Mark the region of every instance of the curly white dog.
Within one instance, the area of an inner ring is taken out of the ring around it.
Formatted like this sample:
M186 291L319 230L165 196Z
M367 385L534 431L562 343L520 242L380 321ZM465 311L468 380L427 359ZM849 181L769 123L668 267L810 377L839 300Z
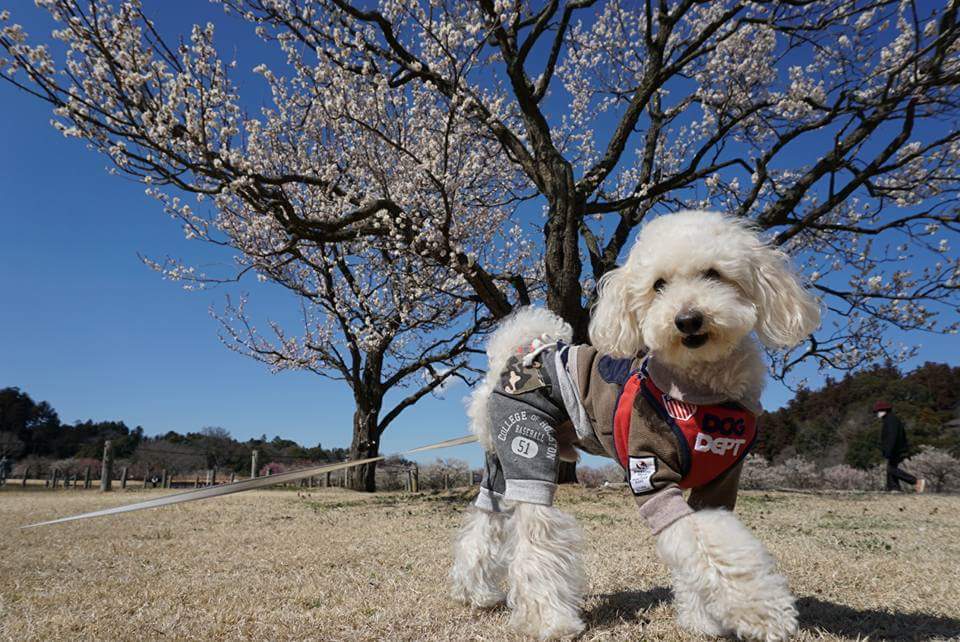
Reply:
M624 265L602 277L589 331L593 346L569 346L570 327L547 311L527 308L504 321L488 342L489 374L473 395L469 410L473 429L486 450L486 472L475 507L470 509L455 544L451 595L467 604L488 608L506 599L514 629L541 638L573 636L585 628L579 613L586 584L580 556L581 532L573 518L552 506L559 460L577 458L573 447L612 457L622 465L643 518L654 533L658 553L672 573L678 622L689 631L771 641L787 639L798 629L794 599L766 549L732 514L742 460L754 442L765 369L753 336L769 346L792 346L803 340L819 323L819 305L800 285L781 252L765 244L745 222L716 213L689 211L659 217L643 227Z

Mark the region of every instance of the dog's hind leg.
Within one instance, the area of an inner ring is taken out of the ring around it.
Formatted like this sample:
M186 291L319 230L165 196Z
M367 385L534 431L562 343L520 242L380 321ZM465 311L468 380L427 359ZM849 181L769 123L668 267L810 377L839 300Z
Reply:
M471 506L467 511L462 525L454 543L454 561L450 572L451 596L459 602L481 608L492 607L504 601L505 595L503 587L506 575L506 546L508 513L490 511Z
M511 625L520 632L544 639L550 639L574 636L583 631L584 627L580 614L586 582L581 557L582 531L573 517L553 507L519 502L511 519L510 538L509 588L507 602L512 610Z
M735 633L739 638L776 642L788 639L797 631L797 611L785 578L776 571L775 562L767 550L730 511L719 509L706 509L679 519L657 535L657 551L670 569L674 578L680 623L705 633Z

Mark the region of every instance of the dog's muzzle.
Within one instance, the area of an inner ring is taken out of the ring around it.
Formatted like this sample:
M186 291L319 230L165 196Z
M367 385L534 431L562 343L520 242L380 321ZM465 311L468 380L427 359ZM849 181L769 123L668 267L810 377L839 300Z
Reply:
M701 334L686 335L681 339L681 343L688 348L695 349L702 346L707 342L709 335L705 333Z
M706 333L697 333L703 327L703 314L696 310L685 310L677 314L674 320L675 325L680 332L684 334L681 341L685 347L693 349L699 348L707 342L709 335Z

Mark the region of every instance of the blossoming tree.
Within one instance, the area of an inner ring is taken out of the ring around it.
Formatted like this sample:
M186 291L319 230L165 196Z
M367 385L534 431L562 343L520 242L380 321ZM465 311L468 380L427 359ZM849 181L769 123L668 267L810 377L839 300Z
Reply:
M241 244L251 238L243 233L231 241L231 246L242 250L237 261L254 267L260 277L294 292L301 302L302 318L298 334L289 334L279 323L270 323L268 332L259 331L246 312L246 299L228 305L218 316L224 330L222 337L228 347L268 365L275 371L298 368L347 383L353 394L355 412L350 457L355 460L378 456L382 433L404 410L457 378L472 384L471 354L478 351L474 340L489 326L490 316L458 273L408 252L404 244L399 251L385 242L375 244L356 241L316 244L298 238L295 249L279 253L272 243L262 246ZM483 256L500 251L482 247L497 244L492 230L476 223L466 230L448 229L446 240ZM375 490L375 463L356 466L348 471L348 485L356 490ZM210 278L173 263L155 266L181 280L206 282ZM502 263L519 271L531 263L523 250L506 241L502 247L510 249L512 258ZM481 208L485 216L494 220L500 208ZM428 236L422 229L416 237L422 241ZM456 193L445 193L453 206ZM408 394L396 396L399 388L409 389ZM458 225L466 222L468 217L459 217Z
M70 44L65 71L70 88L37 82L31 89L56 104L64 135L84 138L110 157L117 171L141 180L166 211L181 222L187 238L233 249L236 265L225 273L209 274L171 260L146 262L165 275L193 287L238 280L247 272L293 292L301 302L302 322L293 332L274 321L262 332L248 314L246 297L218 313L226 345L277 370L302 369L347 382L355 399L351 459L377 456L381 435L403 410L456 378L469 380L475 338L491 317L474 292L485 284L509 283L519 300L528 301L534 273L530 247L504 233L516 203L524 197L516 171L497 162L499 145L478 132L461 107L427 92L395 92L377 79L347 75L318 92L318 76L301 67L288 79L260 69L278 101L258 118L245 117L234 89L212 45L212 28L198 28L176 54L164 45L136 6L99 3L84 6L52 3L47 7L68 26L55 35ZM31 77L40 82L41 66L53 83L59 81L44 47L23 49L23 33L8 26L0 37L16 59L23 50ZM373 491L375 466L371 464L351 469L351 487ZM488 259L498 267L494 273L474 266Z
M509 259L508 239L541 251L545 303L573 325L577 340L585 340L592 284L614 265L635 228L651 215L682 208L711 207L749 218L801 265L831 314L804 347L770 356L779 375L811 357L822 366L849 370L897 353L890 329L955 332L959 265L949 246L960 228L955 198L960 164L958 4L879 0L714 1L451 0L219 0L226 11L283 54L283 62L257 67L272 91L272 105L257 116L245 113L230 79L231 67L214 49L212 25L195 28L188 43L170 48L136 2L37 0L63 25L54 35L68 48L63 64L9 21L0 34L6 79L54 104L63 133L89 140L129 174L216 201L216 226L270 229L279 261L302 241L320 245L354 242L408 254L411 260L451 272L465 295L498 318L529 298L527 272ZM457 140L471 153L452 159L438 139L418 140L446 120L456 123ZM501 232L494 256L448 232L479 228ZM543 209L537 230L517 226L540 215L512 207L530 199ZM454 189L454 207L443 195Z
M279 323L271 323L267 333L260 332L245 311L245 300L229 304L218 316L225 331L221 335L228 347L268 365L272 370L299 369L345 382L352 392L355 406L350 457L355 460L378 456L383 431L407 408L457 378L471 383L470 353L474 351L474 339L489 321L480 305L455 296L457 286L445 271L412 264L401 257L369 249L349 253L352 243L341 243L317 250L302 243L300 260L257 267L272 280L296 292L301 300L303 321L299 334L289 334ZM348 469L348 486L357 490L375 491L375 462ZM408 393L396 396L397 388L408 388Z

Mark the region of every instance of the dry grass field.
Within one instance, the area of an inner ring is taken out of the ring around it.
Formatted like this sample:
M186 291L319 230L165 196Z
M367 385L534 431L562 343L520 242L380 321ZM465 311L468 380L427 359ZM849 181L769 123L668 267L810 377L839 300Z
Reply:
M450 541L469 493L369 496L331 489L300 499L294 491L255 492L186 505L24 531L18 525L132 501L166 491L111 493L0 489L0 638L12 640L110 639L405 640L510 640L505 609L477 613L447 600L445 593ZM960 497L746 492L738 512L775 553L799 598L803 640L916 640L960 638ZM686 640L672 619L668 578L625 490L590 491L564 487L558 504L576 515L587 532L590 583L584 640Z

